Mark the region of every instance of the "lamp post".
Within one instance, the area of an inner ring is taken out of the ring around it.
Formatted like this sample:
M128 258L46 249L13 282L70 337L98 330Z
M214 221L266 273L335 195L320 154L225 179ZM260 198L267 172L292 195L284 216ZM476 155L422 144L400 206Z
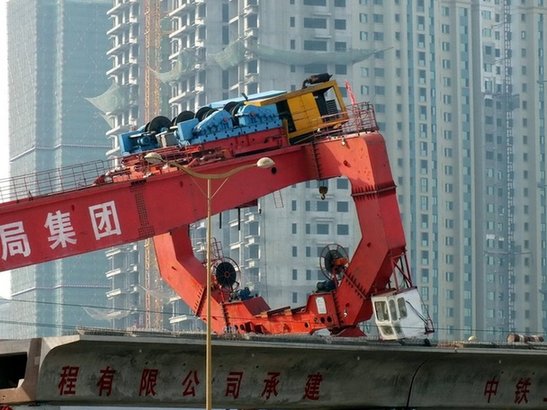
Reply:
M270 157L262 157L255 163L247 164L239 166L223 173L201 173L173 161L166 161L158 152L150 152L144 157L147 162L151 164L163 164L173 166L193 177L206 180L207 185L206 196L207 201L206 234L206 336L206 378L205 382L206 388L206 410L212 410L212 348L211 337L212 333L211 320L211 245L212 241L211 216L211 209L212 199L220 190L228 178L244 170L256 167L265 169L274 167L275 163ZM211 188L212 182L210 181L224 179L223 183L213 193Z

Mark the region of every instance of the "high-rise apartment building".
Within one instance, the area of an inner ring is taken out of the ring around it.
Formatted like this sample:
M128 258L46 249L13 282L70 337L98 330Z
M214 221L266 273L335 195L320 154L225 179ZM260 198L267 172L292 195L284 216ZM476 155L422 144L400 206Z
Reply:
M12 0L7 4L10 146L10 175L22 175L102 159L109 146L106 136L107 124L86 99L101 93L108 87L105 75L108 60L106 56L108 19L104 17L111 1L103 0ZM83 307L105 307L105 291L108 284L104 276L106 262L103 251L12 271L11 287L10 319L15 323L7 334L14 338L23 338L54 335L73 331L76 326L104 325L106 322L93 320Z
M387 141L398 191L416 281L437 326L437 336L441 339L465 338L474 335L483 340L503 340L509 332L543 333L546 325L545 284L546 267L545 116L545 39L547 8L542 0L510 1L395 1L361 0L352 15L352 34L355 48L385 49L381 56L354 65L354 87L360 97L373 101Z

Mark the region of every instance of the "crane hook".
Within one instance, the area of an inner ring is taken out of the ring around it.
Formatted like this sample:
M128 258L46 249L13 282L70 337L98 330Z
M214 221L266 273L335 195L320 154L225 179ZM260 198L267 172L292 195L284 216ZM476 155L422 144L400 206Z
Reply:
M328 191L328 186L324 185L320 185L322 186L319 186L319 191L321 198L322 199L324 200L326 195Z

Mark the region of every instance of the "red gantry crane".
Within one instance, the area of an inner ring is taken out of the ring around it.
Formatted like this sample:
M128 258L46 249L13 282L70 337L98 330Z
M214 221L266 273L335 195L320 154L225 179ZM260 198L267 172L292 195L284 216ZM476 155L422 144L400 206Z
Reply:
M374 316L383 340L422 337L432 331L431 320L423 310L419 293L412 281L406 255L406 244L384 139L378 131L372 106L364 102L345 107L337 83L325 74L307 78L301 90L290 92L271 92L210 104L194 113L186 111L173 118L157 117L138 130L120 135L121 157L112 169L104 170L96 163L10 179L10 197L0 205L0 270L8 270L153 237L160 274L200 318L206 319L207 275L211 275L212 329L217 332L273 334L312 333L327 328L332 335L355 336L363 334L357 325ZM343 247L334 245L325 248L321 256L321 268L329 275L308 298L305 306L272 309L262 297L235 289L235 272L228 266L211 273L194 254L189 234L189 224L218 212L255 203L258 198L303 181L328 179L342 176L348 179L362 237L350 259ZM203 196L208 183L216 194L209 211ZM193 177L191 173L226 175L240 169L229 178L203 179ZM272 168L262 169L253 165L265 157Z

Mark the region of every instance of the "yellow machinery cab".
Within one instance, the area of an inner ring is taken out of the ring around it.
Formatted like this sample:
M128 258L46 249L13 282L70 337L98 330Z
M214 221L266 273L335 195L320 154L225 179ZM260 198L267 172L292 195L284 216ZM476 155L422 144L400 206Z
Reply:
M305 88L270 98L248 101L247 104L259 106L263 106L275 104L280 116L285 123L288 131L289 142L292 144L306 140L312 134L325 129L337 127L348 120L348 116L341 92L336 81L328 81L311 85Z

